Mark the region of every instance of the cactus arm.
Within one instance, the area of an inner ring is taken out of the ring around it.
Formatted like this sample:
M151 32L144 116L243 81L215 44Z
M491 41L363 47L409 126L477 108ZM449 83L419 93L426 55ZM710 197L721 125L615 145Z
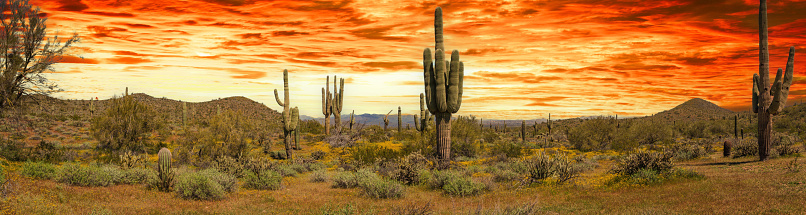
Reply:
M794 46L791 46L789 52L789 56L787 62L786 67L781 85L781 90L780 94L781 94L780 100L780 104L778 112L781 112L787 103L789 91L793 80L794 60Z
M288 120L288 126L287 124L288 129L286 130L291 131L295 131L299 122L299 111L298 107L295 107L291 109L290 117L289 115Z
M415 128L417 131L422 131L421 126L419 125L422 125L418 122L419 120L419 119L418 115L414 114L416 115L413 115L414 120Z
M434 98L432 87L433 82L434 84L433 72L433 68L431 52L429 48L426 48L423 53L424 83L425 92L426 100L426 104L431 110L436 109L433 107L435 104L432 99Z
M459 109L457 102L458 98L459 86L458 87L459 79L459 54L457 50L453 50L451 56L450 67L450 71L448 75L448 80L447 99L448 110L452 113L456 113Z
M782 73L783 71L780 67L777 71L776 77L770 92L771 92L772 96L773 96L772 101L768 109L767 108L767 112L773 115L776 115L784 108L782 107L786 105L781 103L782 92L782 78L783 74Z
M752 97L752 109L754 113L758 113L759 98L760 94L758 84L759 86L759 76L758 74L754 74L753 78Z
M340 81L339 96L338 100L338 104L340 112L343 110L343 102L344 94L343 96L344 88L344 78L341 78Z
M274 89L274 93L276 101L281 107L285 107L285 104L279 99L279 95L278 94L277 89Z
M436 90L434 93L436 95L435 99L436 105L436 112L446 112L448 107L446 100L446 85L445 87L446 79L446 67L445 63L443 50L437 48L435 55L435 66L434 71Z
M463 92L463 83L464 71L463 62L459 61L458 78L458 95L456 99L455 111L451 113L456 113L460 109L462 100ZM458 57L458 53L457 51L457 55Z
M438 50L445 50L444 47L443 30L443 26L442 11L441 7L437 7L435 11L435 19L434 23L435 31L435 41L436 45L435 49Z

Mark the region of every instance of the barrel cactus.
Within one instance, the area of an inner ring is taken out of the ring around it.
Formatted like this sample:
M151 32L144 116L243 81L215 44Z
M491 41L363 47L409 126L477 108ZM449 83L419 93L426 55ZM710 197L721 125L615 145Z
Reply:
M759 10L759 73L753 75L752 98L752 109L758 116L758 143L759 159L763 161L767 159L770 151L772 120L772 115L776 115L782 111L787 102L790 87L793 80L794 55L795 53L794 46L789 48L789 55L786 66L785 72L779 68L772 86L770 86L769 69L769 59L767 21L767 7L766 0L761 0Z
M428 109L435 117L437 129L436 136L437 141L436 149L438 157L443 160L450 160L450 147L451 115L459 111L461 104L463 92L463 83L464 69L463 62L460 61L458 49L453 51L448 62L445 57L445 50L443 36L442 9L438 6L435 11L435 43L434 58L432 59L432 53L430 49L426 48L423 53L424 79L426 102Z
M161 148L158 153L158 164L157 168L159 181L157 186L159 190L164 191L169 191L173 181L174 176L174 172L171 168L172 155L169 149L165 148Z
M277 90L275 88L274 93L277 104L284 108L282 115L282 119L284 134L284 141L286 152L286 159L293 159L293 153L291 141L292 141L292 132L296 130L298 122L299 116L299 111L297 107L291 108L290 107L288 79L288 74L287 70L283 70L284 94L284 102L280 100Z

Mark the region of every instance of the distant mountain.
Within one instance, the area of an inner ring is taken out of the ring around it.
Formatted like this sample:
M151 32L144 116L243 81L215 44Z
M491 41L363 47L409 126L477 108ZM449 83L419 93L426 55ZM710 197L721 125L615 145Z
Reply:
M367 125L378 125L382 127L384 123L383 118L386 114L362 114L354 116L357 123L363 123ZM505 123L509 127L516 126L520 126L522 120L496 120L482 119L485 127L488 127L491 123L494 125L500 125ZM414 115L407 114L403 114L402 117L403 118L402 125L404 129L408 125L413 128L414 124ZM397 128L397 115L395 111L394 113L390 114L388 118L389 122L389 128ZM527 125L533 125L536 120L539 124L548 120L545 119L534 119L530 120L524 120ZM299 117L304 120L313 119L317 120L319 123L324 122L324 118L320 117L314 118L309 116ZM343 123L348 122L350 117L349 113L347 114L342 114L341 119ZM454 119L460 115L453 115ZM333 120L333 116L331 116L331 121ZM479 120L478 116L476 119Z
M733 111L726 109L706 100L698 98L693 98L669 110L659 112L651 117L667 120L674 120L687 121L700 120L719 119L731 116L735 114Z

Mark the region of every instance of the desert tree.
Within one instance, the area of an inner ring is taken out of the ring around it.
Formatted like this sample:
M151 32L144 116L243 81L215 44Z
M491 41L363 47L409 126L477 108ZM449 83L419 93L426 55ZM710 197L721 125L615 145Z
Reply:
M49 71L53 71L53 65L59 62L71 46L79 41L79 36L75 34L68 38L59 37L58 31L50 38L47 33L46 18L39 8L31 5L28 0L0 0L0 10L4 11L0 15L0 48L4 54L0 58L0 109L4 109L19 103L20 99L25 96L38 94L47 95L60 90L56 84L48 80L44 75Z

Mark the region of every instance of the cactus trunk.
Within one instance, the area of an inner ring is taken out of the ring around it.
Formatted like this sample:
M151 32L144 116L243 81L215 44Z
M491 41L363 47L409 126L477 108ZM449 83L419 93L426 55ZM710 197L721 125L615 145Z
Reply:
M439 157L444 160L450 160L451 132L451 113L447 112L441 112L435 114L436 125L437 129L436 135L437 141L437 146L436 150Z
M299 131L300 133L300 124L302 123L299 123L299 115L297 115L297 119L298 123L297 122L296 128L294 132L295 148L297 150L302 150L300 146Z

